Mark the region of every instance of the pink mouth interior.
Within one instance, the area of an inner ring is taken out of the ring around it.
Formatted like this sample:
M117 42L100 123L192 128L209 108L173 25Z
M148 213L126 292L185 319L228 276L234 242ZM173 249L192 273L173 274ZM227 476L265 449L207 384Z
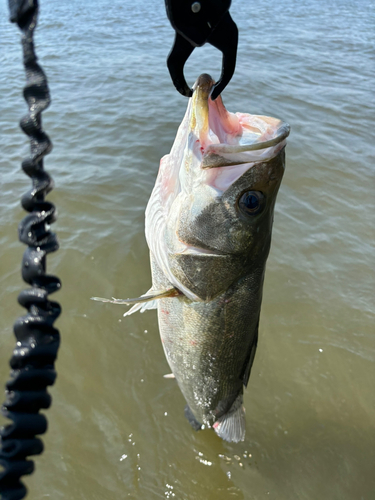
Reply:
M233 144L238 142L238 138L242 136L242 126L238 117L234 114L227 111L220 96L213 102L210 97L208 101L209 109L209 125L211 130L215 133L218 138L220 143L225 144Z

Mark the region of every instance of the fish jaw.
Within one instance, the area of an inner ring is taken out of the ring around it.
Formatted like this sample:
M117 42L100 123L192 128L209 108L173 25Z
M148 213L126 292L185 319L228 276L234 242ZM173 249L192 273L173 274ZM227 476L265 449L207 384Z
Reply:
M202 153L201 147L203 149L208 145L209 137L208 139L209 127L209 116L208 101L210 92L214 82L210 76L206 74L200 76L195 85L195 90L192 97L192 102L189 129L190 129L189 134L194 142L194 144L197 144Z

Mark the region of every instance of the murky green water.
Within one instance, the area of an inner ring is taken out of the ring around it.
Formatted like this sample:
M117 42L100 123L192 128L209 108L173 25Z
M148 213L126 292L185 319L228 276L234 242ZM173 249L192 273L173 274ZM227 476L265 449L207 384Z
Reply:
M37 472L26 480L32 500L47 498L84 500L134 498L283 500L298 499L372 500L375 496L375 434L374 235L374 168L373 97L374 66L373 45L374 7L372 1L274 1L259 5L242 0L233 1L232 14L241 32L236 74L223 96L228 109L280 117L292 125L287 151L287 168L277 203L271 253L267 268L258 349L246 395L247 433L244 444L223 443L212 431L193 432L183 415L184 400L175 382L162 377L168 370L158 335L155 311L123 319L121 307L89 301L91 295L123 297L138 296L150 286L148 254L143 232L145 206L154 183L160 157L168 152L187 103L173 88L164 62L174 39L161 2L54 2L42 3L36 42L39 58L49 78L53 102L44 116L44 125L55 146L45 163L57 186L48 198L58 206L59 218L55 226L62 248L48 259L48 270L62 278L63 289L53 297L63 305L63 313L57 324L62 335L52 407L47 413L50 428L44 439L46 452L36 459ZM22 99L23 74L18 29L6 22L6 4L0 4L2 42L0 84L1 125L0 272L0 377L3 385L8 377L8 363L14 343L12 324L22 312L15 299L24 286L19 275L23 247L17 240L17 224L24 214L19 205L20 196L29 188L29 180L20 170L21 159L28 151L27 141L16 124L27 109ZM195 51L185 70L190 85L202 71L218 77L222 57L210 46Z

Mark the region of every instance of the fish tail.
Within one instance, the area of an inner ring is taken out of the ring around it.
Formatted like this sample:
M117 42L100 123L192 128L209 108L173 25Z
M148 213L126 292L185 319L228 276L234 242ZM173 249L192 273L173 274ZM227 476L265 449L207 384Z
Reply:
M237 442L244 441L245 437L246 420L245 419L245 409L243 405L243 395L239 394L228 412L220 417L213 425L213 427L218 436L227 441L232 442Z

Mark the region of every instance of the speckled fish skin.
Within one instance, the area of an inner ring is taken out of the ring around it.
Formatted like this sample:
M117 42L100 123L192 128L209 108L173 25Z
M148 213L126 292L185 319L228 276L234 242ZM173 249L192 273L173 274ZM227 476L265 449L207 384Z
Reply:
M247 384L256 349L266 261L269 254L276 196L283 176L285 156L283 143L273 156L266 161L252 162L234 182L221 192L212 188L212 183L195 183L189 180L193 187L179 204L177 195L173 201L173 208L165 218L159 248L151 238L151 229L146 229L151 258L153 289L184 288L190 296L183 292L178 297L162 298L157 301L159 329L167 360L192 413L199 423L214 427L218 434L229 441L244 440L245 420L242 402L243 387ZM246 216L239 210L238 199L247 191L263 192L265 206L259 215ZM203 108L195 112L202 125L209 110L204 108L213 81L203 75L197 83L204 87L194 105ZM188 174L196 161L185 146L183 166ZM238 417L227 430L219 432L220 422L234 415ZM166 244L163 259L156 256L162 243ZM202 151L207 146L203 136L196 140ZM150 221L152 196L146 214ZM190 127L198 137L199 131L190 122Z
M256 189L267 193L268 205L261 218L248 221L239 219L239 224L243 226L244 242L244 252L233 254L174 255L176 272L183 273L194 291L204 298L205 302L193 301L183 296L158 300L158 316L160 333L166 357L181 390L196 419L202 423L211 424L228 411L247 383L256 346L266 261L269 253L274 206L277 192L282 178L284 167L284 151L270 162L256 165L231 188L231 193L226 193L221 205L211 207L211 212L219 213L222 219L220 232L208 234L210 225L196 221L197 226L205 228L198 231L204 242L215 240L215 247L224 249L228 247L228 230L232 216L237 217L234 208L236 199L243 190ZM169 288L170 284L154 261L152 267L153 285L155 289Z

